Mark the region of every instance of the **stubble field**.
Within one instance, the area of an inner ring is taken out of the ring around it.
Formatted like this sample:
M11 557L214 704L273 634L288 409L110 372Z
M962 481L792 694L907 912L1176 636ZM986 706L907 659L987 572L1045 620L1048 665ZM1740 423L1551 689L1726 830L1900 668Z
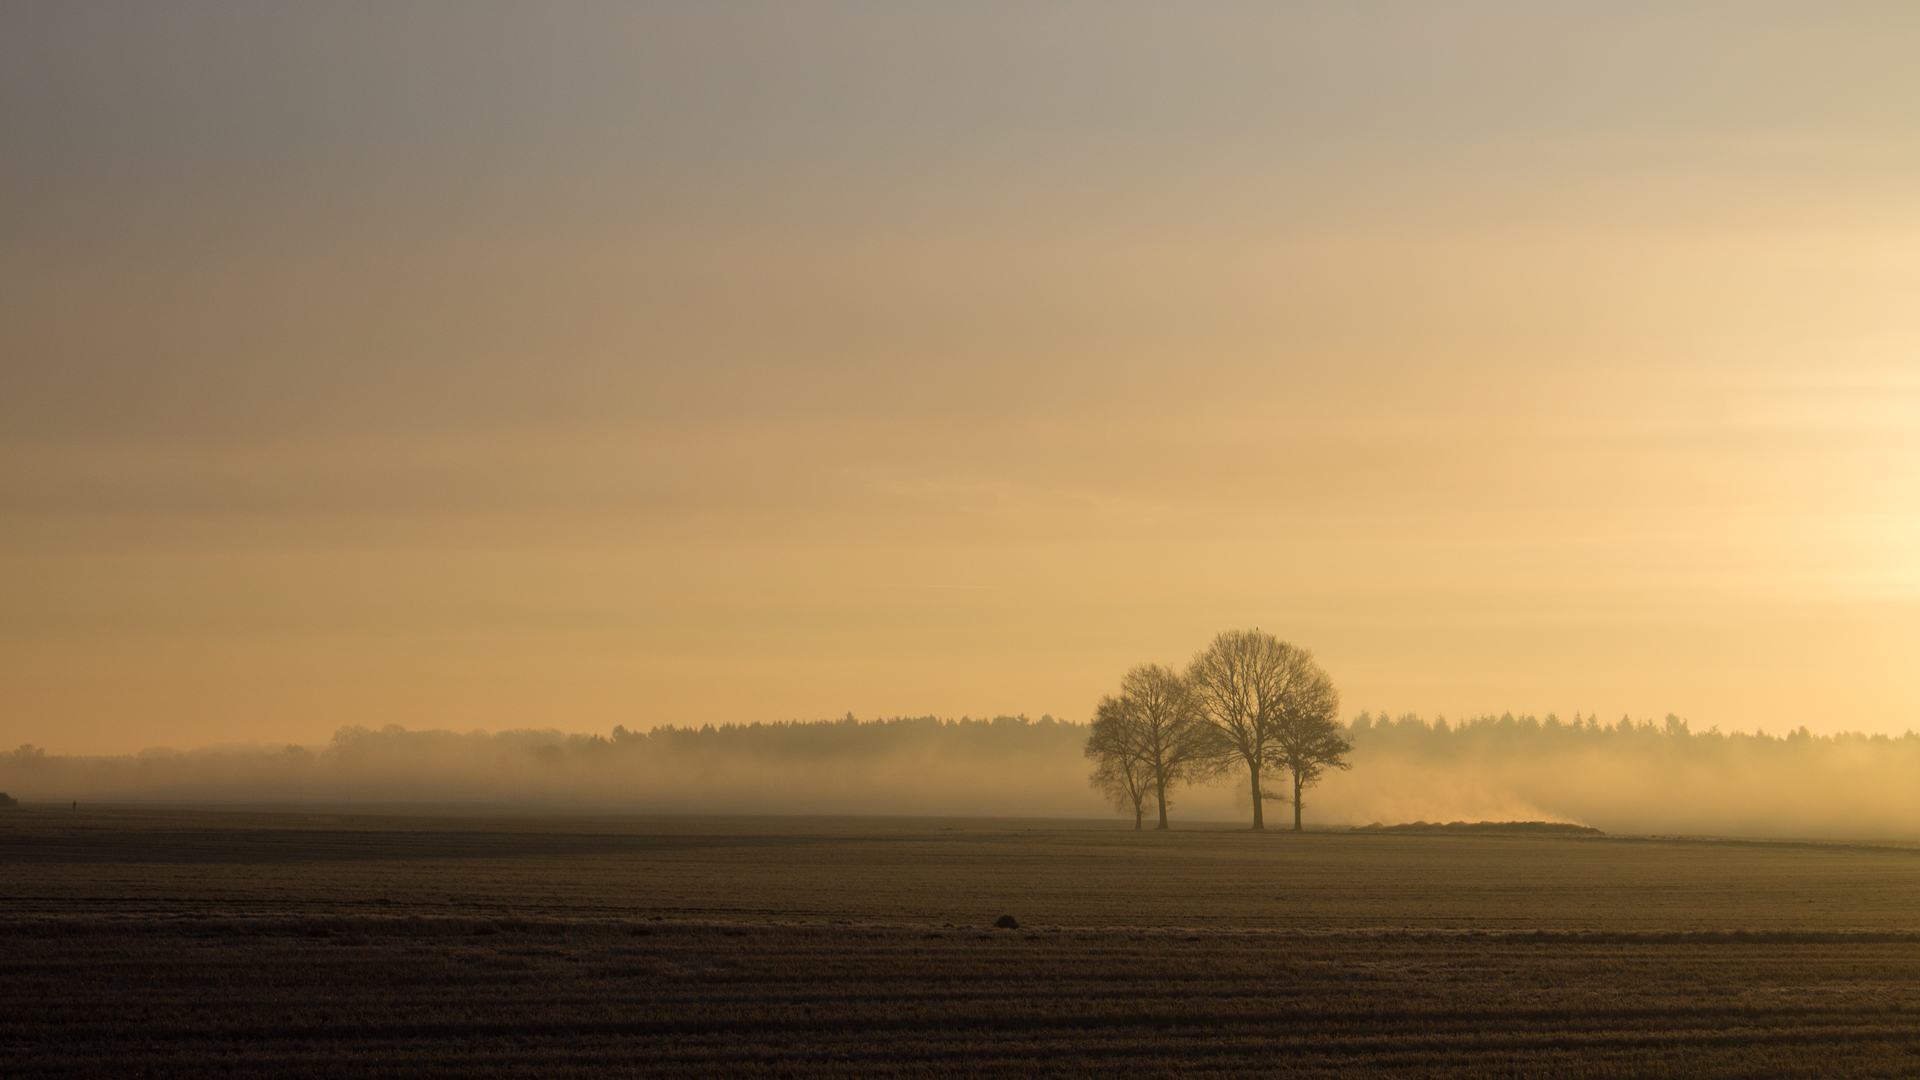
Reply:
M26 809L0 817L0 869L7 881L0 931L0 1052L6 1076L157 1075L420 1076L1920 1076L1920 851L1889 847L1591 838L1251 834L1221 828L1159 835L1070 823L897 820L717 820ZM998 915L1014 914L1021 929L992 929Z

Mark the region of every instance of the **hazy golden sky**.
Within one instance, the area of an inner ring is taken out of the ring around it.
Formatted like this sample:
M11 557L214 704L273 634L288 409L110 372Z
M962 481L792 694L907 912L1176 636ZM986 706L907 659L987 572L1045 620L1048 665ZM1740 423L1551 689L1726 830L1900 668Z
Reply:
M578 729L879 714L1088 713L1133 662L1182 662L1218 629L1256 625L1316 650L1355 710L1681 712L1697 727L1904 730L1920 717L1920 5L1888 4L528 4L7 4L0 20L0 742L79 752L324 739L340 724Z

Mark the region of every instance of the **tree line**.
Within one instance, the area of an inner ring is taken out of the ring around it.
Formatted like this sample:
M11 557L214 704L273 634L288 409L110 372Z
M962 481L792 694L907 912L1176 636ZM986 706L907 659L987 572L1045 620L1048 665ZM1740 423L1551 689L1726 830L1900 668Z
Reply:
M947 718L932 716L857 719L850 713L839 720L755 722L676 726L669 723L640 732L616 725L608 742L615 751L729 754L802 760L850 756L872 756L901 751L923 750L942 753L1003 753L1011 755L1043 754L1078 745L1087 725L1058 720L1047 714L1033 720L1025 715Z
M1304 794L1330 770L1350 768L1346 755L1353 749L1338 718L1339 698L1331 679L1307 650L1257 629L1223 631L1180 672L1152 662L1134 667L1123 677L1118 695L1102 696L1083 750L1095 764L1088 780L1120 809L1133 811L1137 830L1144 828L1145 806L1150 798L1158 812L1158 829L1169 829L1170 791L1179 785L1220 780L1246 770L1252 805L1252 830L1264 830L1264 802L1271 799L1292 804L1295 832L1303 829ZM1262 779L1283 772L1291 778L1291 796L1266 790Z
M1098 813L1099 803L1081 781L1086 723L1023 715L950 718L930 716L731 724L660 725L635 732L630 724L595 734L532 728L490 732L348 726L316 746L229 746L182 752L162 749L117 755L68 755L29 746L0 751L0 790L29 803L81 800L344 804L391 803L578 806L656 813L765 813L1075 817Z
M1613 722L1575 712L1569 720L1550 712L1541 718L1527 713L1484 714L1450 720L1441 714L1430 721L1412 712L1395 716L1362 711L1348 724L1348 736L1367 753L1392 752L1419 754L1550 753L1565 750L1601 750L1698 757L1743 749L1759 752L1808 752L1845 747L1911 752L1920 749L1920 735L1909 729L1902 735L1869 734L1855 730L1816 735L1805 724L1772 736L1763 730L1722 732L1717 725L1707 730L1694 730L1689 721L1670 712L1662 720L1624 716Z

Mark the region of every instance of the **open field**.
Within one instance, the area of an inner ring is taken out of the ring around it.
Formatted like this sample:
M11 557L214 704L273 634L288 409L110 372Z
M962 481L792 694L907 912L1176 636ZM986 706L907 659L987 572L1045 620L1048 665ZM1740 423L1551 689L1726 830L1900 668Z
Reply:
M0 934L0 1038L9 1076L102 1075L524 1076L986 1076L990 1075L1885 1076L1920 1074L1920 852L1901 848L1576 838L1248 834L1216 829L1157 835L1068 823L901 820L675 820L134 810L71 813L32 809L0 816L0 868L8 885ZM1022 930L987 929L1001 912L1018 915Z
M15 925L5 939L3 1041L11 1075L550 1076L1149 1076L1162 1075L1763 1076L1910 1075L1920 1068L1920 940L1729 940L1131 931L1003 931L353 918L330 920L196 919Z
M1036 925L1213 927L1241 929L1920 930L1920 848L1559 837L1250 833L1224 828L1141 834L1103 823L912 819L429 816L82 808L78 814L37 809L0 814L0 858L9 868L8 910L16 914L247 913L397 913L982 925L1005 911Z

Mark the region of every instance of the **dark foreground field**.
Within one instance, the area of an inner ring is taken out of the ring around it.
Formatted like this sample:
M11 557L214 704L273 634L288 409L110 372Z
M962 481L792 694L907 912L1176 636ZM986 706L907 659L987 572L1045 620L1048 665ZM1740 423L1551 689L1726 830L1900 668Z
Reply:
M59 814L37 811L0 816L0 870L8 884L0 933L0 1075L384 1076L1920 1076L1920 933L1920 853L1895 848L1496 837L1255 836L1226 831L1140 836L1103 829L950 822L702 822L161 813ZM1003 910L1021 918L1018 931L987 928Z

